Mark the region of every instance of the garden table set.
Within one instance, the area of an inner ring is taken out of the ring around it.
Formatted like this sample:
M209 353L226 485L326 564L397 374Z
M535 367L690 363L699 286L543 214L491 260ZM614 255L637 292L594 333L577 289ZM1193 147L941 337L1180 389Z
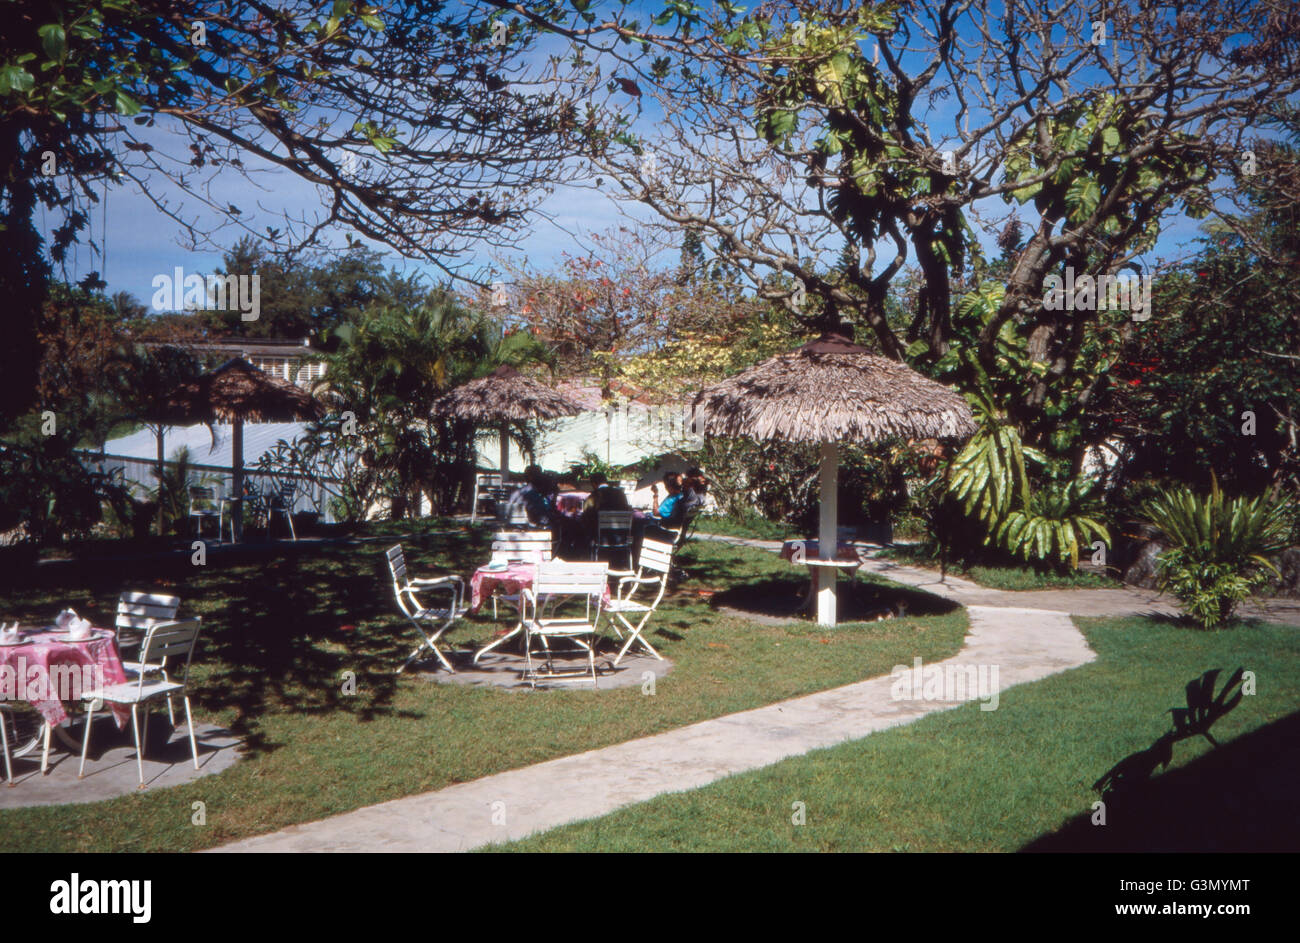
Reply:
M183 701L195 769L199 769L197 745L187 687L190 659L200 631L199 619L176 620L177 598L148 593L124 592L119 599L116 630L92 626L69 609L59 615L57 625L26 629L0 626L0 736L6 780L14 786L12 758L24 756L42 745L41 773L48 773L51 742L55 737L67 748L82 755L78 775L83 776L95 712L108 707L121 731L131 720L140 785L144 789L143 752L148 748L142 734L150 703L165 698L169 717L175 725L173 698ZM69 704L80 704L87 710L80 745L65 731L70 719ZM137 661L123 662L120 644L138 644ZM34 714L13 709L20 700L34 708Z
M477 568L471 578L471 604L468 611L472 614L479 611L484 601L497 594L514 599L523 599L533 589L538 577L540 563L515 562L504 565L489 563ZM522 607L520 607L518 620L514 626L476 652L472 661L477 662L482 656L523 632L525 627ZM602 605L607 606L611 600L607 582L602 597Z

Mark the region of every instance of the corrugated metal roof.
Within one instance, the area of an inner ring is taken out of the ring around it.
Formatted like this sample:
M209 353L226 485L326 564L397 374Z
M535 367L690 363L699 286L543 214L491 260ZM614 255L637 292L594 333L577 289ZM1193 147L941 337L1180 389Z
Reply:
M216 442L214 446L212 433L206 425L166 427L164 431L164 453L167 460L181 447L189 447L191 463L229 468L232 461L231 440L233 427L229 424L215 424ZM292 441L302 434L306 424L295 422L291 423L245 423L243 451L245 467L251 467L281 439ZM151 429L143 429L124 437L110 440L104 446L105 455L156 460L156 437Z

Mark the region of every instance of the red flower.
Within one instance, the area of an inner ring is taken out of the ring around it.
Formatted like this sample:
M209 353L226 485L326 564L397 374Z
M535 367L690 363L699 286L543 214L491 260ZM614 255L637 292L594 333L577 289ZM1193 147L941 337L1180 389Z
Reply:
M1129 385L1132 387L1136 387L1141 385L1141 380L1136 378L1129 381Z

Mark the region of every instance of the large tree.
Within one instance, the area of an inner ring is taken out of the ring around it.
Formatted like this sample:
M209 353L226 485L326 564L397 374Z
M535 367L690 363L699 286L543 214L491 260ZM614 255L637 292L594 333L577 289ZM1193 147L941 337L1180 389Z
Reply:
M6 5L0 44L0 283L10 308L9 340L0 351L0 420L31 407L36 321L50 271L82 236L106 188L132 183L180 226L189 246L202 247L233 227L271 240L286 251L319 244L338 226L463 276L470 243L510 244L526 225L531 208L567 173L572 138L586 133L575 121L573 99L590 95L565 92L570 77L538 62L532 50L553 3L520 4L530 18L483 3L399 2L381 8L347 0L241 0L17 0ZM319 189L320 212L267 219L256 207L228 200L222 182L240 174L256 182L267 169L284 170ZM54 216L47 259L34 221L41 206Z
M1025 224L1007 263L1004 290L972 343L964 381L1004 369L999 350L1009 329L1026 346L1031 363L1007 417L1034 442L1046 441L1095 397L1105 378L1078 369L1096 309L1053 310L1044 303L1044 280L1069 268L1078 276L1117 275L1146 257L1170 214L1202 215L1239 184L1250 149L1261 166L1271 155L1255 138L1300 89L1300 17L1293 5L1212 0L1196 7L1130 2L1108 5L1104 13L1078 5L922 0L906 4L800 0L760 6L740 17L726 7L690 37L641 35L654 54L625 63L619 79L637 104L653 95L664 116L656 133L623 136L590 157L604 184L657 213L667 226L706 233L762 293L783 296L813 330L860 324L888 355L933 365L952 348L954 295L968 290L980 259L979 232L998 235L1013 218ZM923 277L910 325L898 332L886 314L889 286L912 263ZM825 263L843 250L851 261L845 278ZM784 286L766 279L772 270L791 277ZM820 296L824 305L799 308L805 296ZM605 33L621 37L627 25L613 22Z

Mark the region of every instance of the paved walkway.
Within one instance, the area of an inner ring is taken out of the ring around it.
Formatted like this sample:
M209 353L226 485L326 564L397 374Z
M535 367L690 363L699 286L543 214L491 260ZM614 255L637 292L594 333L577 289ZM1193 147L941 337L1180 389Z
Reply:
M862 569L948 599L964 606L1020 607L1048 610L1086 616L1154 615L1176 615L1179 611L1176 601L1153 590L1130 586L1100 589L1061 589L1014 591L991 589L951 574L942 583L936 570L908 566L870 555L868 547ZM1300 599L1274 598L1253 600L1240 609L1244 615L1300 627ZM773 551L781 550L782 541L732 537L697 533L696 538Z
M327 852L400 852L459 851L519 838L571 822L600 816L659 795L701 787L729 775L751 770L909 722L934 711L952 708L963 702L893 698L894 677L886 676L703 722L661 734L480 779L422 795L400 799L222 847L216 851ZM1059 612L974 606L969 611L971 626L961 652L936 666L962 668L965 674L996 665L997 676L985 675L1000 691L1087 663L1096 657L1067 615ZM988 705L992 686L980 692Z

